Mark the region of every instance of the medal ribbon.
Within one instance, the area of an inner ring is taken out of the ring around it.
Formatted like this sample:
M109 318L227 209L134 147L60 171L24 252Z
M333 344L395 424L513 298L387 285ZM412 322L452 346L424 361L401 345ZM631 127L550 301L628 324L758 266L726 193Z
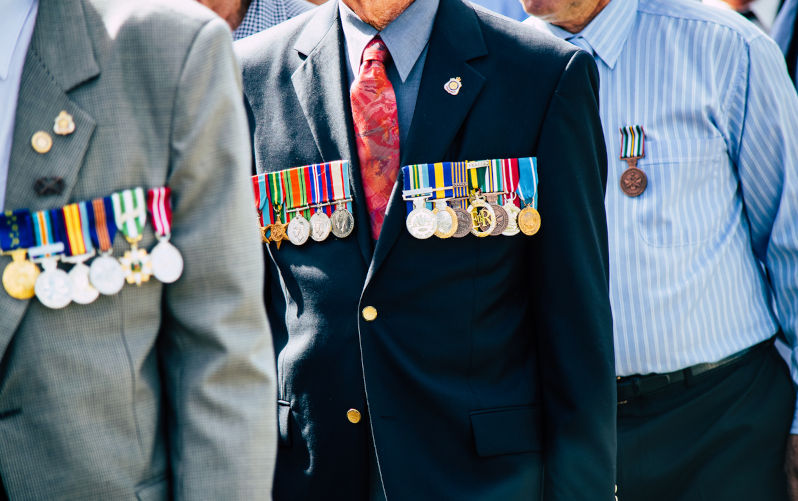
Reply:
M254 175L256 176L251 176L251 180L253 189L255 207L258 217L259 226L264 227L264 221L262 212L261 207L261 191L259 182L261 175Z
M160 187L148 190L147 197L147 205L155 231L155 234L159 237L163 237L168 238L171 233L172 207L171 206L171 189L168 187Z
M18 249L26 249L34 246L35 242L34 232L32 224L32 216L29 210L25 209L20 209L13 211L6 211L0 215L0 248L3 251L12 251Z
M271 172L266 175L268 179L268 184L271 197L270 209L273 214L272 223L285 222L285 194L282 183L280 172Z
M620 158L623 159L642 158L645 154L644 152L645 134L642 126L638 125L620 127L621 139L621 149Z
M285 184L287 197L286 209L287 213L287 222L298 216L301 217L307 210L289 212L289 211L307 206L307 195L306 178L304 174L304 168L300 167L282 171L281 175Z
M452 170L452 162L440 162L433 164L428 164L429 186L435 189L432 193L431 200L448 199L453 197Z
M498 159L489 160L490 164L487 168L485 187L487 193L500 194L503 192L502 166L502 160Z
M137 187L112 194L112 198L115 220L118 228L129 242L134 242L141 238L144 227L146 223L147 213L145 206L145 197L143 188Z
M102 254L111 250L113 240L116 234L117 228L115 220L113 216L113 203L111 197L93 199L91 202L90 210L87 203L87 210L89 218L89 227L91 240L95 247L99 248Z
M349 170L349 161L342 161L330 162L330 176L332 183L333 202L337 202L351 198L350 193ZM351 202L346 202L347 209L351 211Z
M503 198L509 198L518 207L520 203L518 197L514 196L518 186L519 174L519 161L517 158L501 159L504 185L503 186L503 192L507 195Z
M327 192L324 188L325 186L325 173L324 164L313 164L305 167L304 166L306 178L310 187L310 201L315 210L314 212L325 209L323 206L329 199Z
M537 171L537 161L535 157L518 158L518 182L517 193L524 205L530 205L537 210L537 186L538 182Z
M466 199L468 196L468 180L466 172L467 170L467 166L466 162L453 162L451 167L454 189L454 197L460 199L459 204L461 208L466 209Z
M64 253L64 246L63 241L65 234L63 215L61 209L54 209L50 210L44 210L35 212L32 217L36 247L44 247L44 249L37 249L36 256L31 256L31 258L50 257Z
M484 166L478 167L472 167L467 169L470 183L471 192L479 190L483 193L487 192L486 187L486 183L487 173L488 167Z
M89 214L88 202L81 202L67 205L61 209L63 219L65 224L66 235L68 244L67 249L68 256L76 256L92 253L94 249L92 243L91 235L89 230L91 226Z

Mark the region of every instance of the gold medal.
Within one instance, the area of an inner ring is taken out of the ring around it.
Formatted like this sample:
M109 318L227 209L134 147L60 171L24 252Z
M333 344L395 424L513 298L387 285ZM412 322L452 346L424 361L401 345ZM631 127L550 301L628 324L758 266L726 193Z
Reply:
M453 209L447 205L445 201L441 200L436 200L433 212L437 221L437 228L434 235L440 238L444 239L452 237L456 232L458 228L458 222L457 215Z
M471 215L473 223L471 230L472 234L478 237L485 237L491 235L496 226L496 216L491 205L477 194L476 198L472 201L467 210Z
M519 213L517 223L520 230L526 235L530 236L536 234L539 230L541 226L541 218L539 212L534 208L527 206Z
M10 296L16 299L25 300L33 297L36 280L40 273L39 268L33 263L26 259L26 249L19 249L9 252L13 260L5 269L2 276L2 282L5 289Z

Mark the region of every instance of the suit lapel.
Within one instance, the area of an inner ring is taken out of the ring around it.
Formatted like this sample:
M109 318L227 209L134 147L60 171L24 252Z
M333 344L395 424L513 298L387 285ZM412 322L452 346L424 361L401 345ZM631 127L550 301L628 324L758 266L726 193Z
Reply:
M19 95L6 189L5 210L25 208L36 210L60 207L68 202L95 126L93 118L70 99L67 93L75 87L99 74L99 68L94 57L94 48L88 33L83 7L79 0L41 0L34 32L24 65ZM2 292L0 301L0 354L4 351L30 301L19 301ZM34 188L37 179L55 176L63 180L63 191L59 194L38 197ZM54 119L63 110L72 115L76 126L73 134L61 136L53 133ZM31 147L31 138L36 131L45 131L54 139L49 153L39 154ZM4 255L0 260L0 269L4 269L11 259Z
M477 16L473 9L458 0L441 0L432 31L408 139L401 149L401 165L461 159L448 158L452 143L484 85L485 77L470 65L469 61L486 55L487 51ZM371 278L385 259L400 233L404 231L406 211L401 195L403 179L400 173L393 191L367 280ZM456 95L451 95L444 90L444 84L451 78L461 78L462 87Z
M356 226L355 234L366 266L371 261L372 247L364 194L353 130L348 84L348 72L343 53L344 47L343 35L339 20L337 2L331 1L318 8L315 16L310 20L295 44L295 49L307 58L292 75L292 83L322 158L325 162L343 159L350 159L350 176L353 192Z

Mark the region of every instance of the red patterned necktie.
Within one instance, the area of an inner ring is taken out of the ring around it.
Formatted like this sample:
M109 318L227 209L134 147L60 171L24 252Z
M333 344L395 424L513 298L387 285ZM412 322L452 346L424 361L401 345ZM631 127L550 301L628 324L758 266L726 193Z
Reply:
M363 52L360 72L350 90L350 96L359 161L371 224L371 232L374 240L378 239L385 215L385 211L399 170L399 133L396 98L393 87L387 76L385 64L390 55L384 42L377 36L369 42Z

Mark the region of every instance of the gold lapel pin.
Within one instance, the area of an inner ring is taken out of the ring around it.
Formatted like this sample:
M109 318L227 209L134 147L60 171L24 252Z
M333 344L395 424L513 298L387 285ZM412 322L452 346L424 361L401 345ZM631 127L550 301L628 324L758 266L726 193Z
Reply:
M462 87L461 77L451 77L444 85L444 90L451 95L457 95Z
M55 118L53 130L57 135L68 135L74 132L75 128L75 124L72 115L65 111L61 111L57 117Z
M45 154L49 152L53 144L52 137L47 132L43 131L38 131L33 134L31 140L31 144L33 148L37 153L41 154Z

